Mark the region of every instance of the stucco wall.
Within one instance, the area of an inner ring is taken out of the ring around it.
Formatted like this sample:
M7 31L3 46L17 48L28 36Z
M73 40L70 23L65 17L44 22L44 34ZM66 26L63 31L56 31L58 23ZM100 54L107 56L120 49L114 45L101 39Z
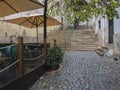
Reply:
M120 38L119 40L120 36L120 32L115 34L114 35L114 47L113 52L114 50L114 56L119 56L120 58Z
M114 43L113 47L114 45L113 53L115 57L119 57L120 59L120 19L115 18L114 21ZM117 9L117 10L120 16L120 8Z
M0 22L0 42L10 42L10 38L8 37L16 35L17 36L26 36L30 38L31 36L31 41L36 41L35 37L36 39L36 28L29 28L17 25L4 22ZM54 26L51 26L47 27L47 30L48 34L53 31L60 28L60 26L58 25ZM39 32L38 30L39 35L39 39L42 39L43 37L43 27L39 28ZM7 36L6 38L6 34L7 32Z
M104 45L108 44L108 18L106 15L105 18L104 18L100 16L96 18L94 18L93 28L95 33L95 35L98 40L98 45L101 46L106 46ZM101 24L99 29L99 26L99 20Z
M120 19L115 18L114 21L114 33L116 33L120 32ZM120 16L120 8L117 9L117 10Z

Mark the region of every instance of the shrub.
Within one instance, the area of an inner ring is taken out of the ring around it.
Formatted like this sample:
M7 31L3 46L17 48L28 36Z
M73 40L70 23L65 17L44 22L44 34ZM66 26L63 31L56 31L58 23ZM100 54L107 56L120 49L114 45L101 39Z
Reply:
M56 45L53 46L48 49L47 55L47 59L46 64L52 67L53 66L58 65L62 62L64 54L61 49L61 48Z

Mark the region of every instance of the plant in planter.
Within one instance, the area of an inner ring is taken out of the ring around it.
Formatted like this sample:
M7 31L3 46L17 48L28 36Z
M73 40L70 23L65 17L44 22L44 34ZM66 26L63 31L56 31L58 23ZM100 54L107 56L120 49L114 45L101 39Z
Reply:
M46 64L52 68L50 69L54 69L53 70L57 68L58 66L59 68L59 64L62 62L64 54L60 48L61 47L58 47L55 43L55 45L49 48L47 52L47 59Z

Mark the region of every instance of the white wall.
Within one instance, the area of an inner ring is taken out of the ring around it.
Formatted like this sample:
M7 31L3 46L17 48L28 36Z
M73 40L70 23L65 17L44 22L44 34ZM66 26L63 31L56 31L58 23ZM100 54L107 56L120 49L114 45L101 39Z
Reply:
M114 22L114 33L116 33L120 32L120 19L116 19L115 17ZM117 10L120 16L120 8L117 9Z
M103 18L100 16L98 17L93 19L94 23L93 22L93 27L95 34L95 35L98 40L98 46L105 46L106 43L107 45L108 41L108 18L106 15L105 18ZM100 20L101 24L100 28L101 27L99 30L99 25L98 21L99 23L99 19Z

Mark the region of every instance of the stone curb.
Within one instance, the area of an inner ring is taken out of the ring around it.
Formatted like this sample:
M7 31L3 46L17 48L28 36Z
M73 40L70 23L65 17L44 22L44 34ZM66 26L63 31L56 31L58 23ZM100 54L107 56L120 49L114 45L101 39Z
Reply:
M60 70L61 72L62 67L61 63L60 66L57 70L51 71L46 72L45 75L52 75L52 76L59 72Z

